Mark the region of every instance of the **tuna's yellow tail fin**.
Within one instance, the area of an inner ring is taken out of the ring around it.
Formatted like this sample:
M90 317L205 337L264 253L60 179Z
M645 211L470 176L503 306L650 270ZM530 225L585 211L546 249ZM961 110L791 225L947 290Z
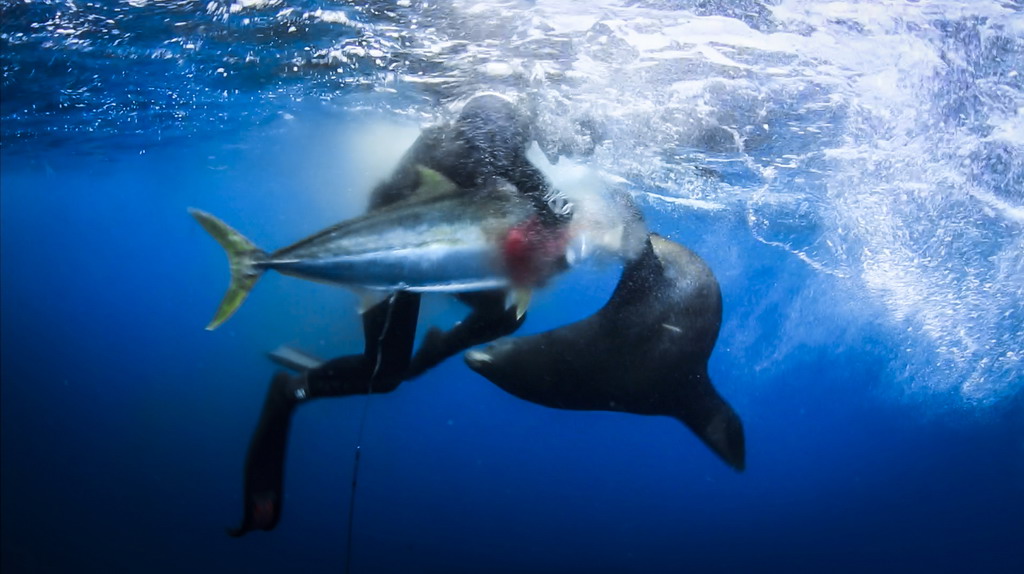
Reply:
M242 304L262 272L256 265L266 254L238 232L211 214L197 209L190 208L189 212L225 250L228 256L231 275L229 287L214 317L207 326L206 330L213 330L227 320Z

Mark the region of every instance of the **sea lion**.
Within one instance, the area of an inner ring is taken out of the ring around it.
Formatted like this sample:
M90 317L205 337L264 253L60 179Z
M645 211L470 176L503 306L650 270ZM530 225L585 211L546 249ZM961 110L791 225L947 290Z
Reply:
M559 409L615 411L647 415L668 415L681 421L732 468L742 471L746 465L743 426L738 416L716 391L707 373L707 363L716 342L721 322L722 306L719 284L707 264L688 248L652 233L641 255L628 264L609 301L596 314L575 323L542 333L518 338L507 337L465 355L467 365L509 393L534 403Z

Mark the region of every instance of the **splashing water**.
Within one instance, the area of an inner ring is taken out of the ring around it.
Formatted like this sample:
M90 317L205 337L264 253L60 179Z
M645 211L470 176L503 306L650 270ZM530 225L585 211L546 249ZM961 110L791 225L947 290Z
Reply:
M1024 373L1024 12L1020 1L783 1L611 0L320 2L297 0L124 1L2 0L3 146L10 152L47 144L97 149L130 135L145 143L251 126L300 115L311 105L370 108L428 123L446 106L485 88L518 95L535 114L539 140L547 152L586 155L591 164L629 186L647 206L681 221L697 210L745 220L751 238L789 253L832 281L833 298L848 297L848 306L878 306L899 356L889 375L907 389L949 393L983 406L1020 395Z

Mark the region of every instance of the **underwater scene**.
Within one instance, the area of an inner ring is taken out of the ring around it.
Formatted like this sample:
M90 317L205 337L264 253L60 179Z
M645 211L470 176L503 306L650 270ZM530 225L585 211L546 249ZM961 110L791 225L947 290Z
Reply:
M1024 3L1019 0L0 0L0 484L0 566L4 573L125 572L334 572L359 574L568 573L1024 573Z

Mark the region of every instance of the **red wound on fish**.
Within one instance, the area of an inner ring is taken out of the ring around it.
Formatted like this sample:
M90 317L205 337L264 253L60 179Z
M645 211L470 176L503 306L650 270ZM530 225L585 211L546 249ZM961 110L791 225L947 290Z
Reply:
M519 286L537 286L565 265L564 257L569 237L567 227L545 225L538 217L534 217L510 229L503 242L503 252L506 269L513 284Z

